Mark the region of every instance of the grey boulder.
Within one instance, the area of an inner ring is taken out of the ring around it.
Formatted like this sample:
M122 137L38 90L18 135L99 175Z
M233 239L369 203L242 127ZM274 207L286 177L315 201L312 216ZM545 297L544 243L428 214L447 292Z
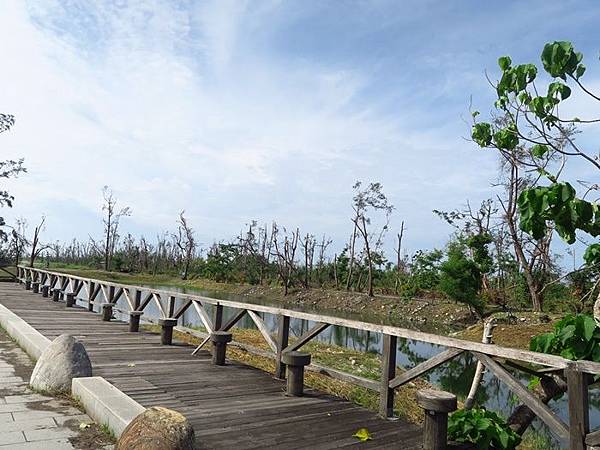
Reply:
M92 376L92 368L90 360L84 346L71 335L64 334L57 337L44 351L41 355L36 364L31 377L30 382L31 387L38 390L52 392L70 392L72 379L79 377L88 377Z

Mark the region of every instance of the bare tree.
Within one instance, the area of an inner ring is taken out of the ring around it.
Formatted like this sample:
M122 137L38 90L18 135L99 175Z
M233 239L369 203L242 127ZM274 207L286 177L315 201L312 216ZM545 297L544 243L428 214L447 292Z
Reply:
M182 211L179 216L177 234L173 234L174 242L179 250L183 260L183 266L182 279L185 280L188 278L189 268L197 246L194 236L194 232L184 215L185 211Z
M293 274L295 270L295 256L299 238L299 228L288 237L285 227L283 230L284 234L282 243L279 242L279 229L275 221L272 226L272 238L279 276L284 288L284 296L288 294L292 279Z
M112 259L119 236L118 232L120 221L122 217L131 215L131 210L128 206L120 209L117 208L117 201L112 191L108 186L104 186L102 193L104 202L102 209L106 215L103 220L104 228L104 240L103 244L104 270L109 271L111 266Z
M51 247L48 245L41 244L40 239L41 232L45 230L45 216L42 216L40 222L34 229L33 236L29 244L31 249L30 254L30 267L33 267L36 259L42 252Z

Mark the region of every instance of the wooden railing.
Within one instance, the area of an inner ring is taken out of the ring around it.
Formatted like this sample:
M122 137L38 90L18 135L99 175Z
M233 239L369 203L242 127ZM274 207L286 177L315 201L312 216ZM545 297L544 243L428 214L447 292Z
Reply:
M245 314L250 317L264 338L270 350L266 351L237 343L245 349L276 360L276 378L285 378L285 366L281 358L285 353L297 350L330 326L340 326L383 334L382 369L381 378L379 382L312 363L308 369L330 377L355 384L380 393L379 413L384 417L392 417L395 389L466 352L470 353L511 390L558 438L569 442L569 448L578 450L600 445L600 430L590 433L589 422L588 390L590 375L600 375L600 364L589 361L572 361L558 356L469 341L396 327L264 305L212 298L145 287L128 285L28 267L18 266L17 279L60 290L87 303L89 311L94 305L115 304L123 297L128 308L118 310L125 313L134 311L143 312L150 303L154 303L163 318L180 319L189 308L195 311L209 335L177 326L178 330L204 338L197 350L207 343L211 332L230 330ZM508 371L507 366L531 375L563 374L568 386L569 423L567 424ZM396 351L398 337L446 347L446 350L396 376ZM292 343L289 342L290 318L302 319L317 323ZM278 319L277 336L272 336L259 313L274 314ZM237 311L227 322L223 321L223 307L231 308ZM204 307L208 304L215 307L212 319ZM181 299L181 304L176 310L176 299Z

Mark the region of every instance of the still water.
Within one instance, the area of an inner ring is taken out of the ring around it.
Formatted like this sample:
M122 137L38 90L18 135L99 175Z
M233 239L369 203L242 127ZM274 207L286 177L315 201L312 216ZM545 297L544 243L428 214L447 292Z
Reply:
M464 354L433 370L424 376L429 382L444 390L454 393L460 398L464 398L468 393L475 370L476 361L470 354ZM314 340L359 351L381 354L382 348L382 334L339 326L330 326L313 339ZM491 374L486 371L483 381L478 390L478 403L506 417L511 413L517 401L506 386ZM445 350L443 347L423 342L398 338L397 363L400 367L409 368ZM147 287L173 292L195 294L215 298L250 303L250 299L245 296L187 288L183 289L167 286L149 286ZM593 430L600 426L600 389L590 389L590 423ZM316 323L300 319L290 318L290 336L299 337ZM190 306L180 320L184 326L201 327L202 323L194 309ZM568 424L567 396L553 402L549 406ZM277 318L274 314L259 313L270 332L277 333ZM160 313L155 302L150 302L144 310L145 317L160 318ZM246 315L235 325L241 328L256 329L254 322ZM225 307L223 313L224 322L234 315L238 310ZM529 381L529 377L519 372L510 371L526 385ZM212 318L213 305L205 304L205 309ZM546 434L548 430L540 422L535 427ZM127 308L125 300L121 298L117 304L121 308ZM177 298L175 309L183 302ZM269 304L258 300L251 300L255 303ZM347 315L350 319L360 319L355 316ZM166 298L162 306L166 311ZM341 315L339 311L330 315Z

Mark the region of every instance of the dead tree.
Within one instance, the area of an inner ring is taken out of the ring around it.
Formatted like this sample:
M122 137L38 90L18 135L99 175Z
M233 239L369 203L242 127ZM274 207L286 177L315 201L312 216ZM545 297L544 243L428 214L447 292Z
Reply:
M115 248L119 237L118 232L120 219L125 216L131 216L131 210L128 206L117 210L117 200L114 196L112 191L108 186L104 186L102 193L104 202L102 209L106 215L103 220L104 228L104 241L103 246L104 270L109 272Z
M278 273L284 288L284 296L288 295L295 269L295 256L299 238L299 228L289 237L284 227L283 231L284 233L283 241L279 243L279 230L277 225L274 221L272 228L272 237L277 265Z
M194 231L189 225L184 215L185 211L182 211L179 216L178 225L178 233L173 235L174 241L182 257L183 263L183 271L181 276L184 281L188 278L189 268L197 246L194 235Z
M41 244L40 240L40 236L41 232L45 230L45 216L42 216L40 223L34 228L33 236L29 244L31 248L30 255L30 267L33 267L36 259L40 254L43 251L51 247L50 246Z

